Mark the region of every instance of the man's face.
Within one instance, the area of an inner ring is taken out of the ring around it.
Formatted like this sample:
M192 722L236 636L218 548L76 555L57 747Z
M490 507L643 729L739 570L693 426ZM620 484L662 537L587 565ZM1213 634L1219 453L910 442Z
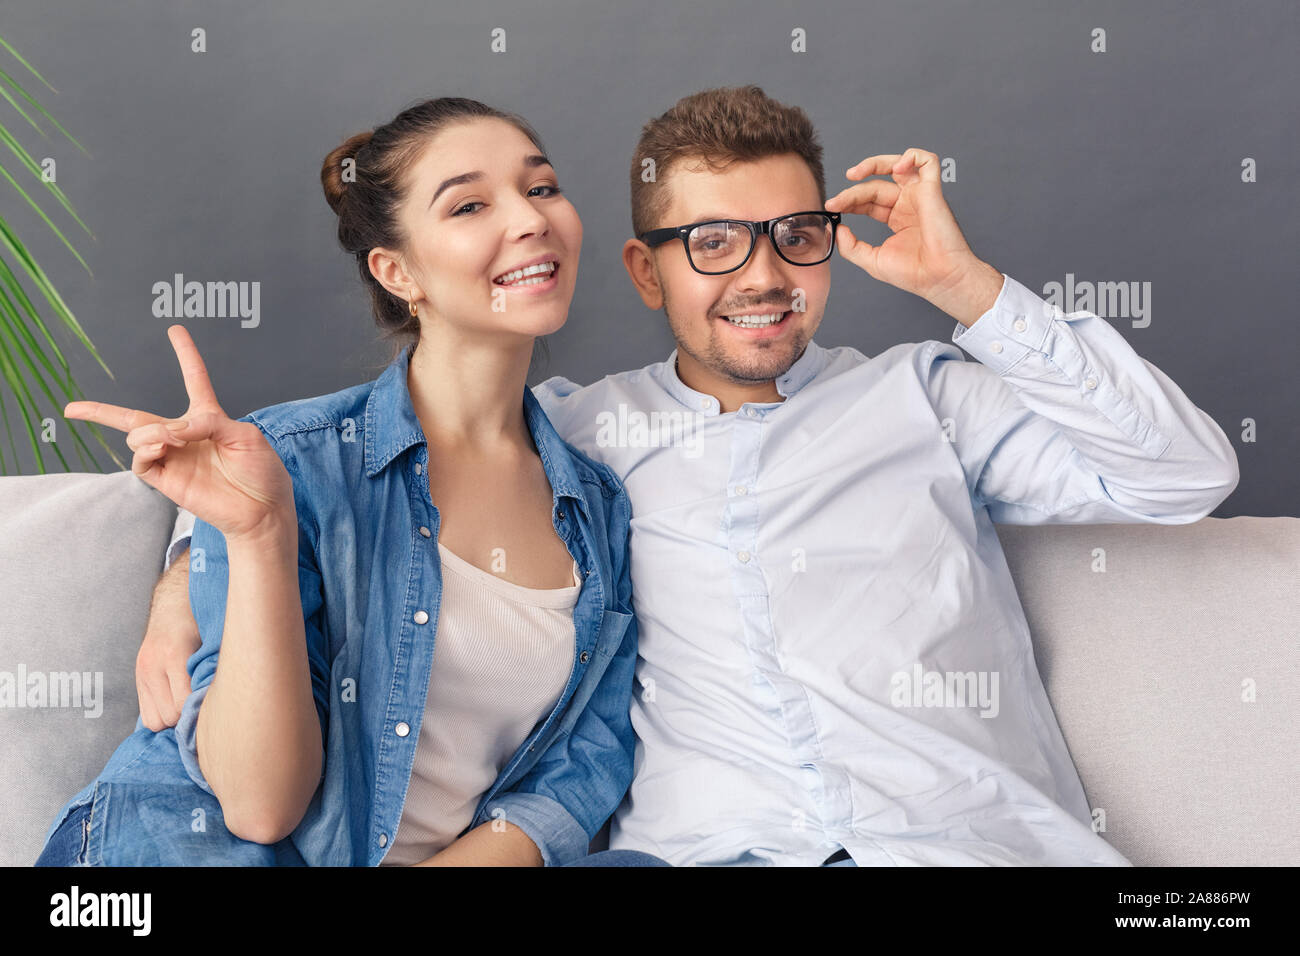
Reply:
M625 253L625 259L646 305L653 309L664 307L678 348L679 363L693 362L703 377L734 385L758 385L779 378L796 362L821 321L830 284L830 261L813 266L794 265L778 256L768 236L759 236L749 260L739 270L721 275L703 275L693 269L679 238L650 250L651 264ZM672 227L714 218L762 221L791 213L823 209L813 174L804 160L794 153L735 164L718 173L688 161L671 169L662 187L669 190L671 202L664 220L651 228ZM760 328L741 328L726 317L742 313L785 313L777 324Z

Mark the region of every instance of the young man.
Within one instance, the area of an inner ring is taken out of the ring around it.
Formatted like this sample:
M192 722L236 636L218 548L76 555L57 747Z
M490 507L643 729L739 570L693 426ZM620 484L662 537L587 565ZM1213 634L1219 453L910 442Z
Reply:
M1090 810L1037 671L1026 622L993 523L1194 522L1212 511L1237 485L1236 456L1221 429L1099 316L1061 311L973 255L942 196L937 156L921 149L867 158L847 172L857 182L826 202L820 145L807 116L749 87L694 93L645 126L630 169L634 230L623 261L646 306L665 311L677 345L667 360L582 387L554 377L533 390L561 436L620 475L632 501L632 579L640 647L632 721L638 736L634 781L612 824L610 848L644 850L675 864L818 865L840 856L862 865L971 864L1128 865L1092 828ZM833 237L843 256L876 278L924 298L957 321L951 338L979 361L936 339L897 345L873 358L813 341L829 295ZM162 644L189 612L182 589L156 604L140 680L163 687L191 650ZM874 248L834 221L847 212L886 222L893 234ZM184 697L151 707L161 721Z

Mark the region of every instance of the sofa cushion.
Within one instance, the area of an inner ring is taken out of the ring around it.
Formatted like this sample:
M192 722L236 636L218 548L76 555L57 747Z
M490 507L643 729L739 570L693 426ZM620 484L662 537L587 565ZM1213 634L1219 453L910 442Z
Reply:
M1300 862L1300 817L1295 812L1296 791L1300 790L1300 715L1297 595L1300 591L1300 519L1288 517L1205 518L1190 525L999 526L997 530L1029 624L1039 670L1092 808L1104 810L1105 838L1136 865L1295 865Z
M177 509L170 501L126 469L112 474L80 473L0 477L0 742L0 790L5 796L0 813L0 866L28 866L35 862L57 810L98 774L120 742L135 729L139 712L133 667L146 625L153 586L158 578Z

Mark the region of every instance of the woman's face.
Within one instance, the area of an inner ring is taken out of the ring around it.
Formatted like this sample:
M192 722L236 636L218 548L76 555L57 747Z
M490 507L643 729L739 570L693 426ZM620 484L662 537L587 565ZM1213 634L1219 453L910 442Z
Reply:
M445 323L464 334L528 338L552 333L564 325L574 292L583 231L578 213L559 191L555 172L530 139L511 123L495 118L479 118L449 126L432 139L412 168L400 216L408 241L405 256L389 250L371 250L371 269L389 290L418 306L421 322ZM510 273L539 259L554 262L554 270L519 277ZM498 282L506 275L514 284Z

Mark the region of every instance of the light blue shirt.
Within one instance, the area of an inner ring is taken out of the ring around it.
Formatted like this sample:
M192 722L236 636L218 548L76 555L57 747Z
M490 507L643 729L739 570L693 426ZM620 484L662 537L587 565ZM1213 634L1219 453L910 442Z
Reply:
M1236 455L1221 429L1104 320L1088 312L1063 313L1008 276L994 306L968 329L958 324L951 338L979 361L938 340L897 345L874 357L812 343L775 386L785 401L747 404L724 415L715 399L683 384L674 358L582 387L554 377L534 390L560 436L617 473L630 496L632 599L639 626L638 685L630 714L637 737L632 788L614 816L610 848L650 851L674 864L817 865L842 845L859 865L980 864L1129 865L1091 826L1090 808L1036 668L1027 624L993 524L1191 522L1206 516L1238 483Z

